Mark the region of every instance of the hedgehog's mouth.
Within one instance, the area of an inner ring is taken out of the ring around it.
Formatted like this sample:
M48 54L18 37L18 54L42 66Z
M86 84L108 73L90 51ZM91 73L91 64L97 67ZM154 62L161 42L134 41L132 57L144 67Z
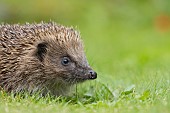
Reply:
M65 75L61 76L63 80L67 83L72 84L79 83L83 82L87 80L93 80L97 78L97 73L91 69L87 70L81 71L76 71L69 74L70 75Z
M72 84L79 83L83 82L87 80L93 80L97 78L97 73L91 70L89 71L87 72L89 73L83 74L72 74L71 76L67 76L67 77L62 76L63 80L67 82L65 83L71 83Z
M80 83L85 81L89 79L81 78L68 78L64 80L67 81L65 82L72 84Z
M72 84L81 83L87 80L89 80L89 78L84 78L77 77L73 78L64 78L64 81L67 83Z

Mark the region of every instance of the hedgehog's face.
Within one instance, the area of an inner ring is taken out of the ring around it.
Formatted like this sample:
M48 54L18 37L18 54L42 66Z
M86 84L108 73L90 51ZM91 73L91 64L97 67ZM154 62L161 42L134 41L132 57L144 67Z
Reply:
M73 45L76 43L69 45L62 45L57 44L54 42L50 42L50 44L47 42L42 42L44 43L39 43L37 46L37 50L36 55L40 62L44 63L46 67L44 68L50 68L52 74L47 76L54 76L50 78L62 79L65 83L74 84L80 82L82 82L86 80L90 80L98 78L97 77L97 73L91 69L86 59L83 49L82 45ZM75 47L75 46L79 46L80 47Z
M59 59L57 64L59 65L57 66L56 67L60 66L59 67L61 70L61 78L68 83L73 83L73 84L75 83L82 82L86 80L90 80L98 78L97 77L97 73L91 69L86 60L84 62L82 58L81 60L81 62L80 64L80 60L74 59L74 57L67 55L69 56L61 56Z

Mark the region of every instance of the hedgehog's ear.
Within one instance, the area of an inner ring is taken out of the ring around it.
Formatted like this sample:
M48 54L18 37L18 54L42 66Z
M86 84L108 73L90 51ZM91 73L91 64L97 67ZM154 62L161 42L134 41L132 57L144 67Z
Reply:
M43 61L45 56L47 52L47 45L49 45L45 42L42 42L38 44L36 49L37 49L35 54L38 59L42 62Z

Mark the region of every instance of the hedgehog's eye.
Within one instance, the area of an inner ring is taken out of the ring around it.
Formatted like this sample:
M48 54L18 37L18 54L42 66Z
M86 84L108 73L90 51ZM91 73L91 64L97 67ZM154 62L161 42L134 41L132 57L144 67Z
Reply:
M65 66L69 65L70 63L70 59L67 57L63 57L61 61L61 64Z

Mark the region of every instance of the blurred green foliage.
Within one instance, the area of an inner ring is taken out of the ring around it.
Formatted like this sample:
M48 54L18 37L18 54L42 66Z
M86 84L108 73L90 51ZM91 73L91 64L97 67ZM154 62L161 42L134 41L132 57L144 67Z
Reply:
M129 1L123 0L99 0L101 1L95 0L81 0L83 1L75 0L62 0L64 1L58 0L29 0L25 1L21 0L1 0L0 3L0 11L1 21L6 22L14 23L15 22L22 22L24 23L25 21L32 22L36 21L36 22L44 20L48 21L51 20L57 21L61 23L77 25L87 25L85 24L100 25L111 26L115 23L119 22L125 26L129 25L129 24L134 26L134 25L138 26L151 25L150 21L156 16L157 16L161 13L169 13L170 11L169 4L170 6L169 0L130 0Z

